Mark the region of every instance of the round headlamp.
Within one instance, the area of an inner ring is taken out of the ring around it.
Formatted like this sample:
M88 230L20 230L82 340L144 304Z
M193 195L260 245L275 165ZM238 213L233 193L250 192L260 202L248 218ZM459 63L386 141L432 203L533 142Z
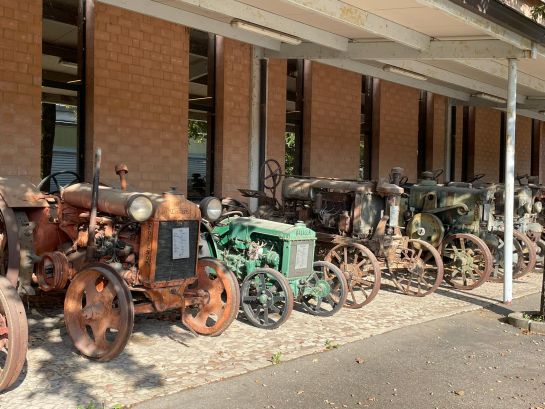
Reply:
M134 220L138 222L143 222L147 220L152 216L153 210L153 204L151 200L147 196L141 195L136 195L131 198L129 203L127 207L127 212L130 217Z
M201 212L203 218L210 222L214 222L219 219L222 213L222 204L220 200L215 197L212 196L204 198L199 205Z

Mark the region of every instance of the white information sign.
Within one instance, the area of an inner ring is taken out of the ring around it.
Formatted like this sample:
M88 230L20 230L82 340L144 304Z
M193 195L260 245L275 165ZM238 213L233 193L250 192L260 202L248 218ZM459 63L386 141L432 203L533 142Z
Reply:
M295 271L296 270L303 269L307 267L308 262L309 250L309 243L300 243L302 244L297 244L296 249Z
M182 228L176 228L172 229L172 260L180 259L189 258L190 254L189 249L189 228L184 227Z

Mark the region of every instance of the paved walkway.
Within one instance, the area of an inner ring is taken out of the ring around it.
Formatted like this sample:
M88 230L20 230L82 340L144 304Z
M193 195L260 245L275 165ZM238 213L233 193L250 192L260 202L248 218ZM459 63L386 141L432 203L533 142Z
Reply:
M93 402L110 406L116 404L128 405L247 372L270 365L271 355L280 352L283 361L322 351L329 345L341 345L406 326L477 309L501 299L502 285L488 283L473 292L459 292L443 287L434 295L423 298L414 298L383 290L372 303L361 310L344 309L332 318L320 318L296 311L283 327L273 331L260 330L237 320L220 338L194 337L177 322L170 321L166 315L160 319L137 316L134 331L125 352L109 363L92 362L76 354L67 335L59 310L32 308L29 315L30 335L30 348L25 372L14 389L0 396L0 408L73 408ZM541 274L534 273L514 283L514 294L516 298L539 292L541 284Z

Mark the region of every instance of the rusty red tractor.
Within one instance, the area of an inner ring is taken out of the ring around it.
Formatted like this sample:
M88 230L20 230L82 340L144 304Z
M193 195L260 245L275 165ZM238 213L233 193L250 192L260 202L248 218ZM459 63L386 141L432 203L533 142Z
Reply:
M8 388L17 377L25 360L27 336L27 323L15 286L22 293L32 293L38 288L42 291L64 291L64 318L68 333L76 348L82 355L98 361L109 361L123 351L132 332L135 314L179 309L183 324L194 333L213 336L221 334L237 316L240 299L239 287L235 276L224 264L213 258L198 258L201 211L213 214L221 209L201 209L174 190L161 195L125 191L127 170L125 166L118 167L122 189L99 185L100 152L98 150L93 184L81 183L74 173L72 182L60 187L59 179L63 172L48 176L37 187L19 177L0 178L0 242L1 272L6 277L0 277L0 338L7 355L0 378L0 387Z
M283 175L279 163L269 158L262 167L261 176L265 191L240 190L243 195L261 199L262 204L257 215L263 218L284 220L290 224L300 220L317 232L317 241L319 246L318 257L339 267L347 277L348 289L348 298L345 306L349 308L360 308L372 301L380 289L383 271L395 289L409 295L423 297L434 292L443 280L443 266L440 254L434 247L423 241L405 236L398 225L400 199L405 190L399 186L402 170L394 167L392 182L362 181L301 176L291 177ZM277 200L276 190L282 180L282 204Z

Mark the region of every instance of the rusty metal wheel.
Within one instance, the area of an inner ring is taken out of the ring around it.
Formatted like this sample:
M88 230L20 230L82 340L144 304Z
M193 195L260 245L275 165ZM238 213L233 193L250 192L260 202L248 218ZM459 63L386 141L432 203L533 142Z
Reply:
M483 240L473 234L465 233L455 233L447 236L443 242L442 247L442 255L445 271L445 281L452 286L458 289L466 290L470 290L478 287L488 280L493 268L493 258L489 249Z
M198 304L186 306L182 312L182 319L185 325L197 333L203 335L218 336L226 330L236 317L239 308L240 300L240 292L237 280L233 273L220 261L212 258L203 258L198 260L197 267L197 280L191 289L203 294L204 302Z
M492 233L497 237L497 245L491 246L489 242L490 251L494 260L494 265L490 274L488 281L495 283L502 283L505 269L504 264L504 251L505 247L504 232L500 231L496 231ZM514 234L513 247L513 278L521 277L526 266L525 259L524 261L525 255L522 244L520 240L520 232L518 236Z
M537 263L537 254L538 248L536 244L525 234L515 230L513 235L520 244L522 248L524 261L524 265L518 274L512 276L515 278L520 278L533 271Z
M347 295L348 291L346 278L339 268L331 263L324 261L317 261L313 263L313 272L299 284L298 293L298 299L308 313L318 316L331 316L338 312L346 302Z
M241 289L241 302L242 308L246 317L250 323L257 327L265 329L273 329L277 328L285 322L291 315L293 308L294 299L292 290L287 279L277 271L269 268L260 268L247 275L242 284Z
M348 294L345 307L354 309L361 308L372 301L379 292L381 283L381 271L379 263L373 253L366 247L357 243L352 243L348 244L340 244L332 248L326 255L324 260L333 264L343 272L347 280Z
M119 355L125 347L132 332L134 321L134 307L130 291L123 279L105 263L95 263L87 266L74 277L67 290L64 305L64 318L68 333L78 351L83 355L89 358L100 361L108 361Z
M387 266L392 280L397 288L407 295L421 297L428 295L436 291L443 279L444 268L440 254L435 247L424 241L417 239L408 239L400 250L395 260L391 260L387 259Z
M23 367L25 362L28 343L28 325L24 307L15 289L5 277L0 277L0 391L7 389L16 381Z

